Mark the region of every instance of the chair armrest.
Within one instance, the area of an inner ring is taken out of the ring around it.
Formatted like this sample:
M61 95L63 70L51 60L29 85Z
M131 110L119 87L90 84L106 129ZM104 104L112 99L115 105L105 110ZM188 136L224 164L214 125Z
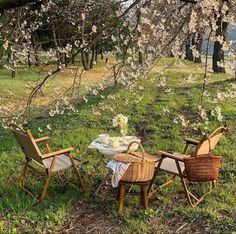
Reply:
M43 159L48 158L54 156L56 156L62 154L70 153L74 148L72 147L71 147L61 150L53 152L52 152L45 154L41 155L41 156Z
M161 155L161 157L167 157L180 161L184 162L182 161L184 161L183 157L181 157L177 155L172 154L164 151L159 151L159 152Z
M36 143L47 141L49 138L47 135L46 137L44 137L36 139L35 140Z
M200 141L189 138L187 138L186 140L186 144L190 144L197 145L200 143L198 142Z

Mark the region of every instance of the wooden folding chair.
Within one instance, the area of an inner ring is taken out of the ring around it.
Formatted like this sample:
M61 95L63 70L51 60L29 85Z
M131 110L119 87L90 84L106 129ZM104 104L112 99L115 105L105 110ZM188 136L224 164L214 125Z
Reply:
M214 132L207 137L205 136L199 141L192 139L186 139L186 144L184 149L183 154L177 153L171 153L163 151L159 151L160 159L155 170L154 176L150 184L148 191L149 197L150 197L157 191L158 187L162 188L167 185L173 182L177 175L179 176L182 184L189 204L193 207L197 205L202 201L204 197L214 189L216 185L216 181L211 181L210 187L209 191L199 198L192 193L190 191L187 186L186 181L184 162L184 157L190 157L190 155L185 155L190 145L195 146L195 155L203 155L209 153L209 141L210 143L210 151L212 151L215 147L218 142L226 129L226 126L222 126L217 128ZM171 179L167 181L163 184L157 187L154 183L157 174L161 171L174 175Z
M44 137L36 139L33 137L30 130L25 130L20 127L10 123L9 127L20 146L25 155L26 161L24 164L23 169L19 178L19 184L22 189L35 198L41 201L45 198L49 184L50 179L53 173L57 173L61 179L61 174L63 170L67 169L72 167L76 176L79 180L80 184L79 188L82 188L82 183L80 175L76 167L84 163L72 157L70 153L73 149L72 147L57 151L52 152L51 148L47 142L50 137ZM46 176L42 193L37 197L25 186L25 181L27 169L30 169L38 174L42 175L42 174ZM46 154L42 154L40 150L38 144L43 142L47 152ZM44 173L42 173L38 170L32 165L34 163L40 165L43 169Z

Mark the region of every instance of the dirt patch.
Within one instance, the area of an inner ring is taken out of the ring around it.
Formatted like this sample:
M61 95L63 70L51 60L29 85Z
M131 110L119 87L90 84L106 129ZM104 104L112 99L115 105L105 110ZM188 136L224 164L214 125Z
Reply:
M165 225L170 227L171 232L174 233L184 234L187 233L192 233L199 234L212 233L209 228L210 227L205 227L201 224L199 223L195 223L192 221L184 221L186 220L179 218L181 217L175 217L177 218L173 218L165 222Z
M63 234L68 233L84 233L82 234L89 233L96 234L115 233L117 234L122 233L122 230L125 224L125 220L121 217L118 215L109 214L105 209L101 209L97 210L89 208L87 205L83 204L78 204L71 212L69 216L70 220L65 223L65 224L59 232L59 233Z

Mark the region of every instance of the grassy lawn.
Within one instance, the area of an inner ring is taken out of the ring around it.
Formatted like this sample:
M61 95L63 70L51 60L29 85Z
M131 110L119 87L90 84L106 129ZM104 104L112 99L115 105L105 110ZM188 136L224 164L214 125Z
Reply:
M184 147L184 138L191 137L199 139L201 132L209 133L221 124L214 116L209 117L209 124L203 123L194 130L194 125L199 118L198 109L200 103L203 78L203 71L194 64L179 60L162 74L163 60L151 73L148 79L138 80L133 87L116 87L107 89L101 94L107 96L111 93L115 98L102 99L99 95L92 98L86 103L81 103L76 112L50 118L46 116L29 121L29 125L35 136L49 135L54 149L71 146L75 146L74 156L90 162L81 169L87 185L86 193L80 193L70 186L65 190L56 177L52 183L46 200L40 204L21 191L17 184L17 178L21 169L23 158L21 151L11 135L7 130L0 128L0 233L53 233L65 230L72 233L87 233L98 233L99 228L112 233L145 233L232 233L236 231L235 219L236 215L236 169L235 165L236 157L236 124L235 120L236 110L236 94L226 95L219 101L224 117L223 122L227 123L229 130L221 140L215 152L223 156L219 178L216 190L205 198L204 202L194 209L187 204L179 179L175 183L158 191L154 199L150 201L150 210L144 211L139 207L139 197L125 197L125 208L122 214L117 213L116 189L106 186L103 196L94 197L93 193L94 188L104 176L106 171L99 161L97 152L87 148L89 144L98 134L107 133L115 136L119 135L118 130L112 127L112 120L115 115L121 113L129 117L129 134L135 134L141 138L146 151L156 155L157 150L182 151ZM236 91L234 84L230 75L217 74L209 76L207 90L211 94L203 100L208 115L216 106L207 99L215 99L218 93L228 93L230 89ZM160 80L165 76L169 92L165 91L160 85ZM192 72L195 77L194 81L190 83L185 81ZM40 183L33 180L29 182L39 191ZM157 177L157 184L167 178L164 174ZM182 126L182 121L178 116L184 116L187 126ZM207 188L203 185L197 186L197 191L203 191ZM16 79L16 86L24 86L20 79ZM4 79L0 79L0 90L4 84ZM49 123L52 128L51 132L46 127ZM11 89L19 90L12 84ZM42 134L38 130L39 126L43 130ZM168 107L169 111L164 112Z
M25 67L18 67L17 72L16 78L11 78L11 72L6 69L0 69L0 91L1 89L0 98L0 104L2 103L8 107L9 111L15 113L16 109L20 110L24 110L29 96L32 89L41 81L47 76L49 71L53 71L56 70L56 66L52 64L53 65L49 65L41 67L35 67L33 66L29 68ZM42 107L46 106L50 104L56 100L71 88L75 78L77 67L77 65L70 65L66 67L61 71L50 77L45 85L39 94L35 98L33 103L35 107ZM81 77L81 83L80 94L81 96L85 93L86 87L100 83L110 75L109 66L106 65L104 61L99 60L92 70L84 71ZM78 81L80 75L81 69L79 69L77 75L76 81ZM111 59L110 64L115 63ZM5 98L1 101L1 97Z

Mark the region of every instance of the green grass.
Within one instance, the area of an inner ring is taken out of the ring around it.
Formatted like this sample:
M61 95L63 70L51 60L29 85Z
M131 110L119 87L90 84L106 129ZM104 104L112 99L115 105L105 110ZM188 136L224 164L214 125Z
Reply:
M135 134L142 138L143 145L147 151L154 154L159 150L182 151L184 147L184 140L186 136L198 138L201 134L200 129L208 133L221 124L215 117L210 117L208 126L203 122L196 131L192 125L199 117L197 113L200 102L203 74L195 64L182 62L187 65L183 68L179 68L176 64L165 71L164 75L171 92L167 93L159 86L160 80L160 73L156 70L161 70L163 64L172 60L168 59L159 65L150 75L148 80L138 80L135 89L136 94L132 94L129 89L122 87L110 88L104 91L103 95L116 94L116 100L102 99L98 96L91 98L87 104L83 103L78 106L78 112L71 113L51 118L44 116L29 121L29 125L35 136L50 135L52 144L55 149L72 146L76 148L74 153L78 158L89 160L89 164L83 167L89 190L93 190L95 185L104 177L105 171L104 166L97 167L99 153L86 147L99 133L108 133L112 135L119 135L118 131L112 127L112 120L116 113L121 113L129 117L129 134ZM156 198L150 201L150 210L144 211L139 207L138 197L125 198L125 210L121 216L125 221L122 227L123 233L174 233L184 224L180 232L185 233L193 232L208 233L232 233L236 230L235 226L236 208L235 160L236 144L236 125L235 121L236 109L236 97L223 99L219 104L222 108L224 120L229 125L229 130L223 138L215 151L223 157L217 188L213 193L207 196L202 204L195 208L191 208L187 203L179 179L171 186L159 190L156 194ZM23 156L18 146L8 131L4 129L0 129L0 215L0 233L34 233L57 232L66 220L70 219L69 211L77 204L82 202L89 208L93 209L95 213L101 208L108 212L112 217L116 217L117 202L114 194L94 198L92 193L78 193L74 188L69 186L64 192L56 177L50 188L48 197L42 204L38 204L30 197L21 191L17 185L17 179L23 160ZM233 82L230 75L217 74L210 76L207 88L213 98L217 96L217 90L228 91ZM179 123L175 124L173 120L181 114L190 122L187 126L183 126ZM197 78L192 84L184 81L190 74L196 72ZM209 103L206 98L204 105L208 114L216 105ZM166 175L158 176L157 183L166 180ZM38 191L41 185L37 182L30 181ZM170 108L170 113L163 113L163 108ZM52 125L52 132L46 129L47 124ZM198 186L197 191L203 191L206 187ZM38 133L38 127L43 128L43 133ZM94 115L93 110L102 114ZM140 90L138 86L143 86L144 90Z
M16 115L24 111L30 94L33 88L43 80L47 76L49 71L51 72L57 69L56 63L43 66L37 67L34 66L30 67L25 67L22 65L17 68L16 78L11 78L11 71L7 70L6 68L0 69L0 105L6 106L10 112ZM70 94L71 92L70 90L73 84L75 77L77 66L81 63L78 55L75 64L70 64L61 71L49 77L47 81L42 88L34 98L33 105L39 109L44 109L44 107L56 102L58 99L58 97L64 96L65 93ZM101 82L102 78L106 78L110 75L110 71L107 68L107 66L103 60L98 60L97 64L94 65L94 68L84 72L81 76L80 98L85 94L87 86L91 86ZM79 69L77 75L76 81L78 82L80 75L81 69ZM114 60L111 59L110 64L114 63ZM77 91L77 87L75 87L75 92ZM3 115L0 109L1 116Z

